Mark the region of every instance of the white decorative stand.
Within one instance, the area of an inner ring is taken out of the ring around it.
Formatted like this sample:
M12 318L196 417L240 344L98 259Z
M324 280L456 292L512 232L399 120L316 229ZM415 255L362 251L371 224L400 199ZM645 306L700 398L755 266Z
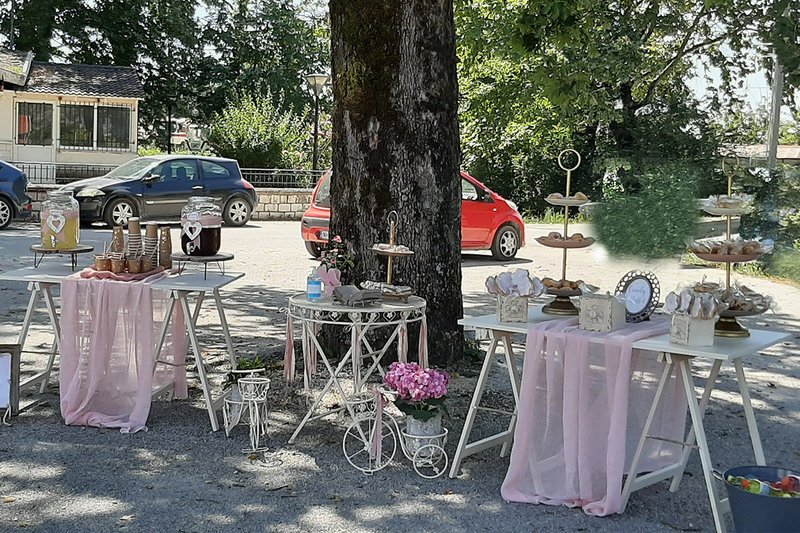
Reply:
M440 427L441 419L438 420L439 426L432 425L420 431L421 435L409 432L408 428L401 430L395 418L384 410L385 397L394 398L396 393L384 387L380 387L369 392L362 392L347 397L346 402L352 413L353 422L345 432L342 442L342 447L346 460L355 468L367 474L371 474L385 468L394 458L398 442L403 453L411 462L416 473L425 479L433 479L442 475L447 470L448 458L445 448L448 430Z
M251 447L241 450L245 453L251 453L268 450L266 447L260 447L260 439L267 434L268 426L268 413L267 396L271 380L267 378L250 376L239 378L237 384L241 397L241 401L226 398L223 410L224 423L227 436L233 427L244 420L242 416L246 410L250 431L250 441Z

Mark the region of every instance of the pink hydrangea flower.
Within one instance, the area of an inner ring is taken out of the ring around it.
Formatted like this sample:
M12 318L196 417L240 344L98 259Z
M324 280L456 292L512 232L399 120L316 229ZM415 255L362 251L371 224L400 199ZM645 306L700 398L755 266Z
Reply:
M422 402L426 400L440 398L446 395L450 377L446 372L432 369L422 369L415 363L407 363L393 362L384 378L384 383L397 392L402 400L414 402Z

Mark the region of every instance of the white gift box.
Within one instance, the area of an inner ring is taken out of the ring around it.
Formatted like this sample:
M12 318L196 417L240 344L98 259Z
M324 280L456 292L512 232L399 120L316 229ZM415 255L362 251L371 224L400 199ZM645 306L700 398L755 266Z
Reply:
M528 297L515 295L497 295L497 313L499 322L527 322L528 316Z
M685 314L676 313L672 315L670 331L670 342L681 345L690 346L712 346L714 343L714 337L715 319L701 319L693 318Z
M600 294L585 294L580 297L579 328L590 331L607 332L613 331L622 327L626 324L626 310L624 302L613 296L608 294L604 295Z

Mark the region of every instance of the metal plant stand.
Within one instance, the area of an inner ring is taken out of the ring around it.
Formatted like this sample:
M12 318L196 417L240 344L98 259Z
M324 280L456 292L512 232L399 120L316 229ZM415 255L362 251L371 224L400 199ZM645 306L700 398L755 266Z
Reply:
M246 420L249 425L250 447L242 450L245 454L268 450L260 445L260 440L268 434L268 406L267 399L270 383L268 378L251 376L239 378L237 385L241 396L241 400L226 398L223 410L224 426L228 436L232 427Z
M444 447L446 443L448 431L444 427L439 434L425 435L414 435L400 429L395 418L383 410L386 397L394 398L396 393L384 387L379 387L367 392L362 392L348 397L346 401L353 414L353 421L344 434L342 444L343 452L347 461L355 468L367 474L371 474L386 467L393 459L396 452L398 440L403 454L412 462L415 472L423 478L432 479L440 476L447 470L448 457Z

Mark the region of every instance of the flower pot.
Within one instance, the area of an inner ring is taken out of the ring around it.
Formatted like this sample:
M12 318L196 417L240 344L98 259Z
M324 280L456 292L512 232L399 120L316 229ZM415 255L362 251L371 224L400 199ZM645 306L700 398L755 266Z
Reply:
M433 445L443 447L443 442L446 432L442 428L442 418L441 413L425 421L420 420L410 416L406 420L406 429L402 432L405 440L406 450L411 458L422 446Z

